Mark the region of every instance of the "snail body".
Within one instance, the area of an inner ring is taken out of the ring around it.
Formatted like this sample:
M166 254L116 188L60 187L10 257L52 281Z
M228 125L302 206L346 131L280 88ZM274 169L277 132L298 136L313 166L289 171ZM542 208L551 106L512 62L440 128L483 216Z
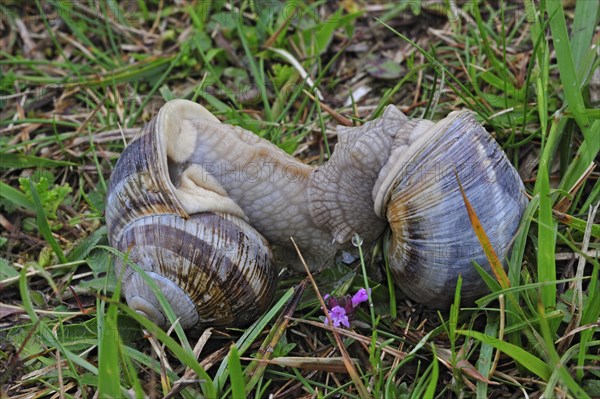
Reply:
M452 299L457 276L462 273L464 298L472 299L486 292L485 286L472 265L473 260L490 270L471 226L457 183L459 178L498 255L504 259L527 202L521 180L498 145L468 112L455 113L435 124L428 120L409 119L393 106L387 107L382 117L355 128L338 128L338 142L330 160L320 167L306 165L250 132L223 123L198 104L183 100L174 100L165 104L139 137L126 148L116 165L110 183L106 215L110 244L125 253L154 279L185 328L201 325L246 325L265 311L274 296L275 259L300 269L289 237L293 237L313 272L325 267L339 249L347 246L356 233L367 243L378 239L389 225L392 231L390 261L396 284L415 300L443 308ZM169 324L154 295L139 274L117 262L116 273L123 273L123 290L129 305L162 326Z

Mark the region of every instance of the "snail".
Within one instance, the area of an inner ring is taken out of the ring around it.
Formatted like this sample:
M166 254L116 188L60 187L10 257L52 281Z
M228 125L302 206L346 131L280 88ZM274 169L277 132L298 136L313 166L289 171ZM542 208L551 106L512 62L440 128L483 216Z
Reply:
M395 282L411 299L442 309L452 301L458 274L463 275L463 299L468 302L486 293L487 288L472 263L490 269L469 220L459 187L460 181L498 256L504 260L527 203L522 181L497 143L469 112L454 112L439 122L408 118L394 106L387 106L382 116L359 127L337 127L338 141L329 161L318 167L304 164L269 142L244 129L224 124L199 104L184 100L173 100L166 103L137 139L127 146L115 165L110 181L106 212L110 245L123 252L156 282L184 327L245 325L256 319L272 302L276 278L275 261L301 268L289 237L293 237L312 271L325 267L340 249L348 246L356 234L367 244L376 241L389 226L391 230L389 260ZM138 273L118 259L115 270L123 279L123 289L128 305L163 327L169 324L155 295Z

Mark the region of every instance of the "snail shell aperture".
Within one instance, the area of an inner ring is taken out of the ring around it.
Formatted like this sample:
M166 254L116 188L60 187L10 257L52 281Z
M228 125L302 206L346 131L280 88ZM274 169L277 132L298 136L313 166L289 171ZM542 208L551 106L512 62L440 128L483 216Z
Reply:
M470 301L487 292L485 285L471 263L476 262L486 270L491 270L473 231L458 186L457 176L500 258L506 256L527 202L522 182L499 146L469 112L454 113L438 123L405 117L396 107L388 106L382 117L355 128L338 127L338 142L330 160L318 168L306 165L248 131L222 123L199 104L175 99L165 104L139 137L124 150L111 176L106 215L110 244L126 254L156 282L185 328L210 325L227 326L248 324L266 310L273 298L276 276L274 260L300 269L289 237L296 241L311 270L318 270L327 265L339 249L347 246L356 233L368 244L380 237L389 224L392 231L390 261L396 284L414 300L437 307L446 307L452 299L458 274L463 276L463 298ZM128 305L162 326L169 324L155 296L140 275L118 261L116 267L119 276L123 271L123 289Z

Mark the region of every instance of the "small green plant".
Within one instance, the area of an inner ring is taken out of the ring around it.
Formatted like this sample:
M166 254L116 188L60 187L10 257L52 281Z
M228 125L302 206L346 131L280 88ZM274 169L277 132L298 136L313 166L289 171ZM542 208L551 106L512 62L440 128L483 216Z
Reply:
M67 197L72 191L71 187L67 184L63 186L58 185L54 185L51 187L49 179L45 176L41 176L37 182L33 182L46 216L49 220L56 221L58 218L57 212L59 207L67 198ZM29 183L32 178L22 177L19 180L19 187L29 201L33 202L33 195ZM59 230L63 227L61 223L53 222L50 226L52 230Z

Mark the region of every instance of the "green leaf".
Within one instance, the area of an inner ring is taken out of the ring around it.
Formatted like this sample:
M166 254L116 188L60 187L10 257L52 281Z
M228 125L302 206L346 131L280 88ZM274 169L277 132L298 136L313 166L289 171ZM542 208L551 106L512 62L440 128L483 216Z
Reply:
M34 184L30 179L29 182L29 186L31 194L33 198L34 203L37 216L37 225L42 235L46 241L51 247L54 251L62 263L67 263L68 261L58 243L53 236L49 225L45 215L43 207Z
M52 188L50 188L49 178L45 176L41 176L38 182L33 183L33 179L27 178L19 178L20 188L25 194L27 198L31 198L33 194L31 188L33 185L40 200L43 208L46 215L49 219L56 220L58 207L64 202L67 196L72 191L71 187L67 184L63 186L56 185Z
M552 373L552 369L545 363L541 360L522 348L506 342L494 337L489 336L476 331L466 330L457 330L457 333L474 338L482 342L492 346L511 357L517 362L522 365L530 371L546 381L549 379Z
M597 156L600 151L600 134L595 133L589 136L591 137L586 137L577 151L574 160L570 165L561 182L560 188L564 190L569 190L577 180L582 176L585 171ZM596 132L600 131L600 120L595 120L590 130Z
M14 278L19 275L19 271L18 271L13 267L9 264L8 260L4 258L0 257L0 289L1 287L1 281L8 278Z
M119 353L122 346L118 331L117 313L118 307L116 304L119 300L120 288L113 293L112 302L105 317L103 317L103 323L99 323L100 336L99 349L99 360L98 364L99 374L98 380L99 384L99 397L114 398L119 397L121 393L120 380L120 372Z
M547 0L547 10L550 21L550 26L557 59L559 68L559 72L565 95L566 102L569 108L582 131L586 140L591 140L595 135L597 140L599 135L590 131L589 120L585 112L585 106L580 88L580 80L577 75L574 62L562 4L561 0Z
M488 71L484 71L480 76L483 80L493 86L500 91L501 94L497 96L503 99L507 97L511 99L512 103L516 101L521 102L525 101L525 89L523 88L517 89L511 82L499 77Z
M82 260L89 255L89 254L103 238L106 238L107 230L106 226L102 226L91 234L85 238L69 253L67 257L69 261L73 261Z
M596 321L600 318L600 287L598 287L598 280L600 269L596 263L591 275L590 284L588 288L588 300L584 307L581 322L582 325L590 324ZM580 350L577 361L578 367L576 373L579 380L583 379L585 359L588 354L587 347L588 343L592 340L593 334L595 333L594 329L587 329L581 332L580 346Z
M488 378L493 362L493 347L487 344L482 343L477 364L477 368L483 377ZM486 335L495 334L498 332L499 322L497 317L488 317L485 329ZM477 381L477 399L484 399L488 397L488 391L489 385L483 381Z
M247 350L263 331L267 325L286 304L286 303L293 295L295 291L291 286L271 308L268 312L263 315L262 317L249 327L246 330L236 343L239 353L242 354ZM215 388L217 391L222 388L229 374L228 364L224 359L215 375L214 380Z
M119 308L129 316L135 320L151 333L155 335L157 339L165 345L182 363L196 372L200 378L201 386L203 389L206 397L210 399L217 398L217 393L210 377L198 362L192 352L183 348L172 338L166 334L163 330L147 319L123 304L118 304Z
M51 167L70 166L76 165L75 163L66 161L61 161L40 157L10 153L3 153L0 157L0 169L15 169Z
M239 352L238 352L235 344L233 344L230 349L228 359L228 364L229 368L232 393L232 398L242 398L246 397L245 388L244 376L242 370Z
M433 356L432 367L432 371L429 382L427 388L423 397L426 398L434 398L435 394L435 390L437 386L438 382L439 374L439 369L438 360L436 354L435 345L431 345Z
M27 268L22 268L20 273L19 284L19 288L21 300L22 305L29 317L33 322L39 322L39 318L34 309L33 302L31 296L31 292L29 289L27 282Z
M537 268L537 277L539 282L553 282L556 278L556 263L554 254L555 250L557 223L552 214L552 199L550 193L549 171L552 157L558 138L558 130L559 122L553 120L547 139L543 145L543 151L540 160L534 193L539 195L538 232L538 236L537 243L538 247ZM556 305L556 287L553 283L542 287L541 291L542 301L545 308L555 309Z
M572 34L571 38L573 58L574 64L578 66L577 76L582 80L589 72L585 69L586 65L583 61L589 53L594 53L591 45L595 26L597 26L600 9L597 2L593 1L580 1L576 3L574 20L571 28Z
M35 211L35 207L32 201L24 194L20 191L9 185L5 183L0 181L0 196L4 198L14 204L20 207L31 211Z

